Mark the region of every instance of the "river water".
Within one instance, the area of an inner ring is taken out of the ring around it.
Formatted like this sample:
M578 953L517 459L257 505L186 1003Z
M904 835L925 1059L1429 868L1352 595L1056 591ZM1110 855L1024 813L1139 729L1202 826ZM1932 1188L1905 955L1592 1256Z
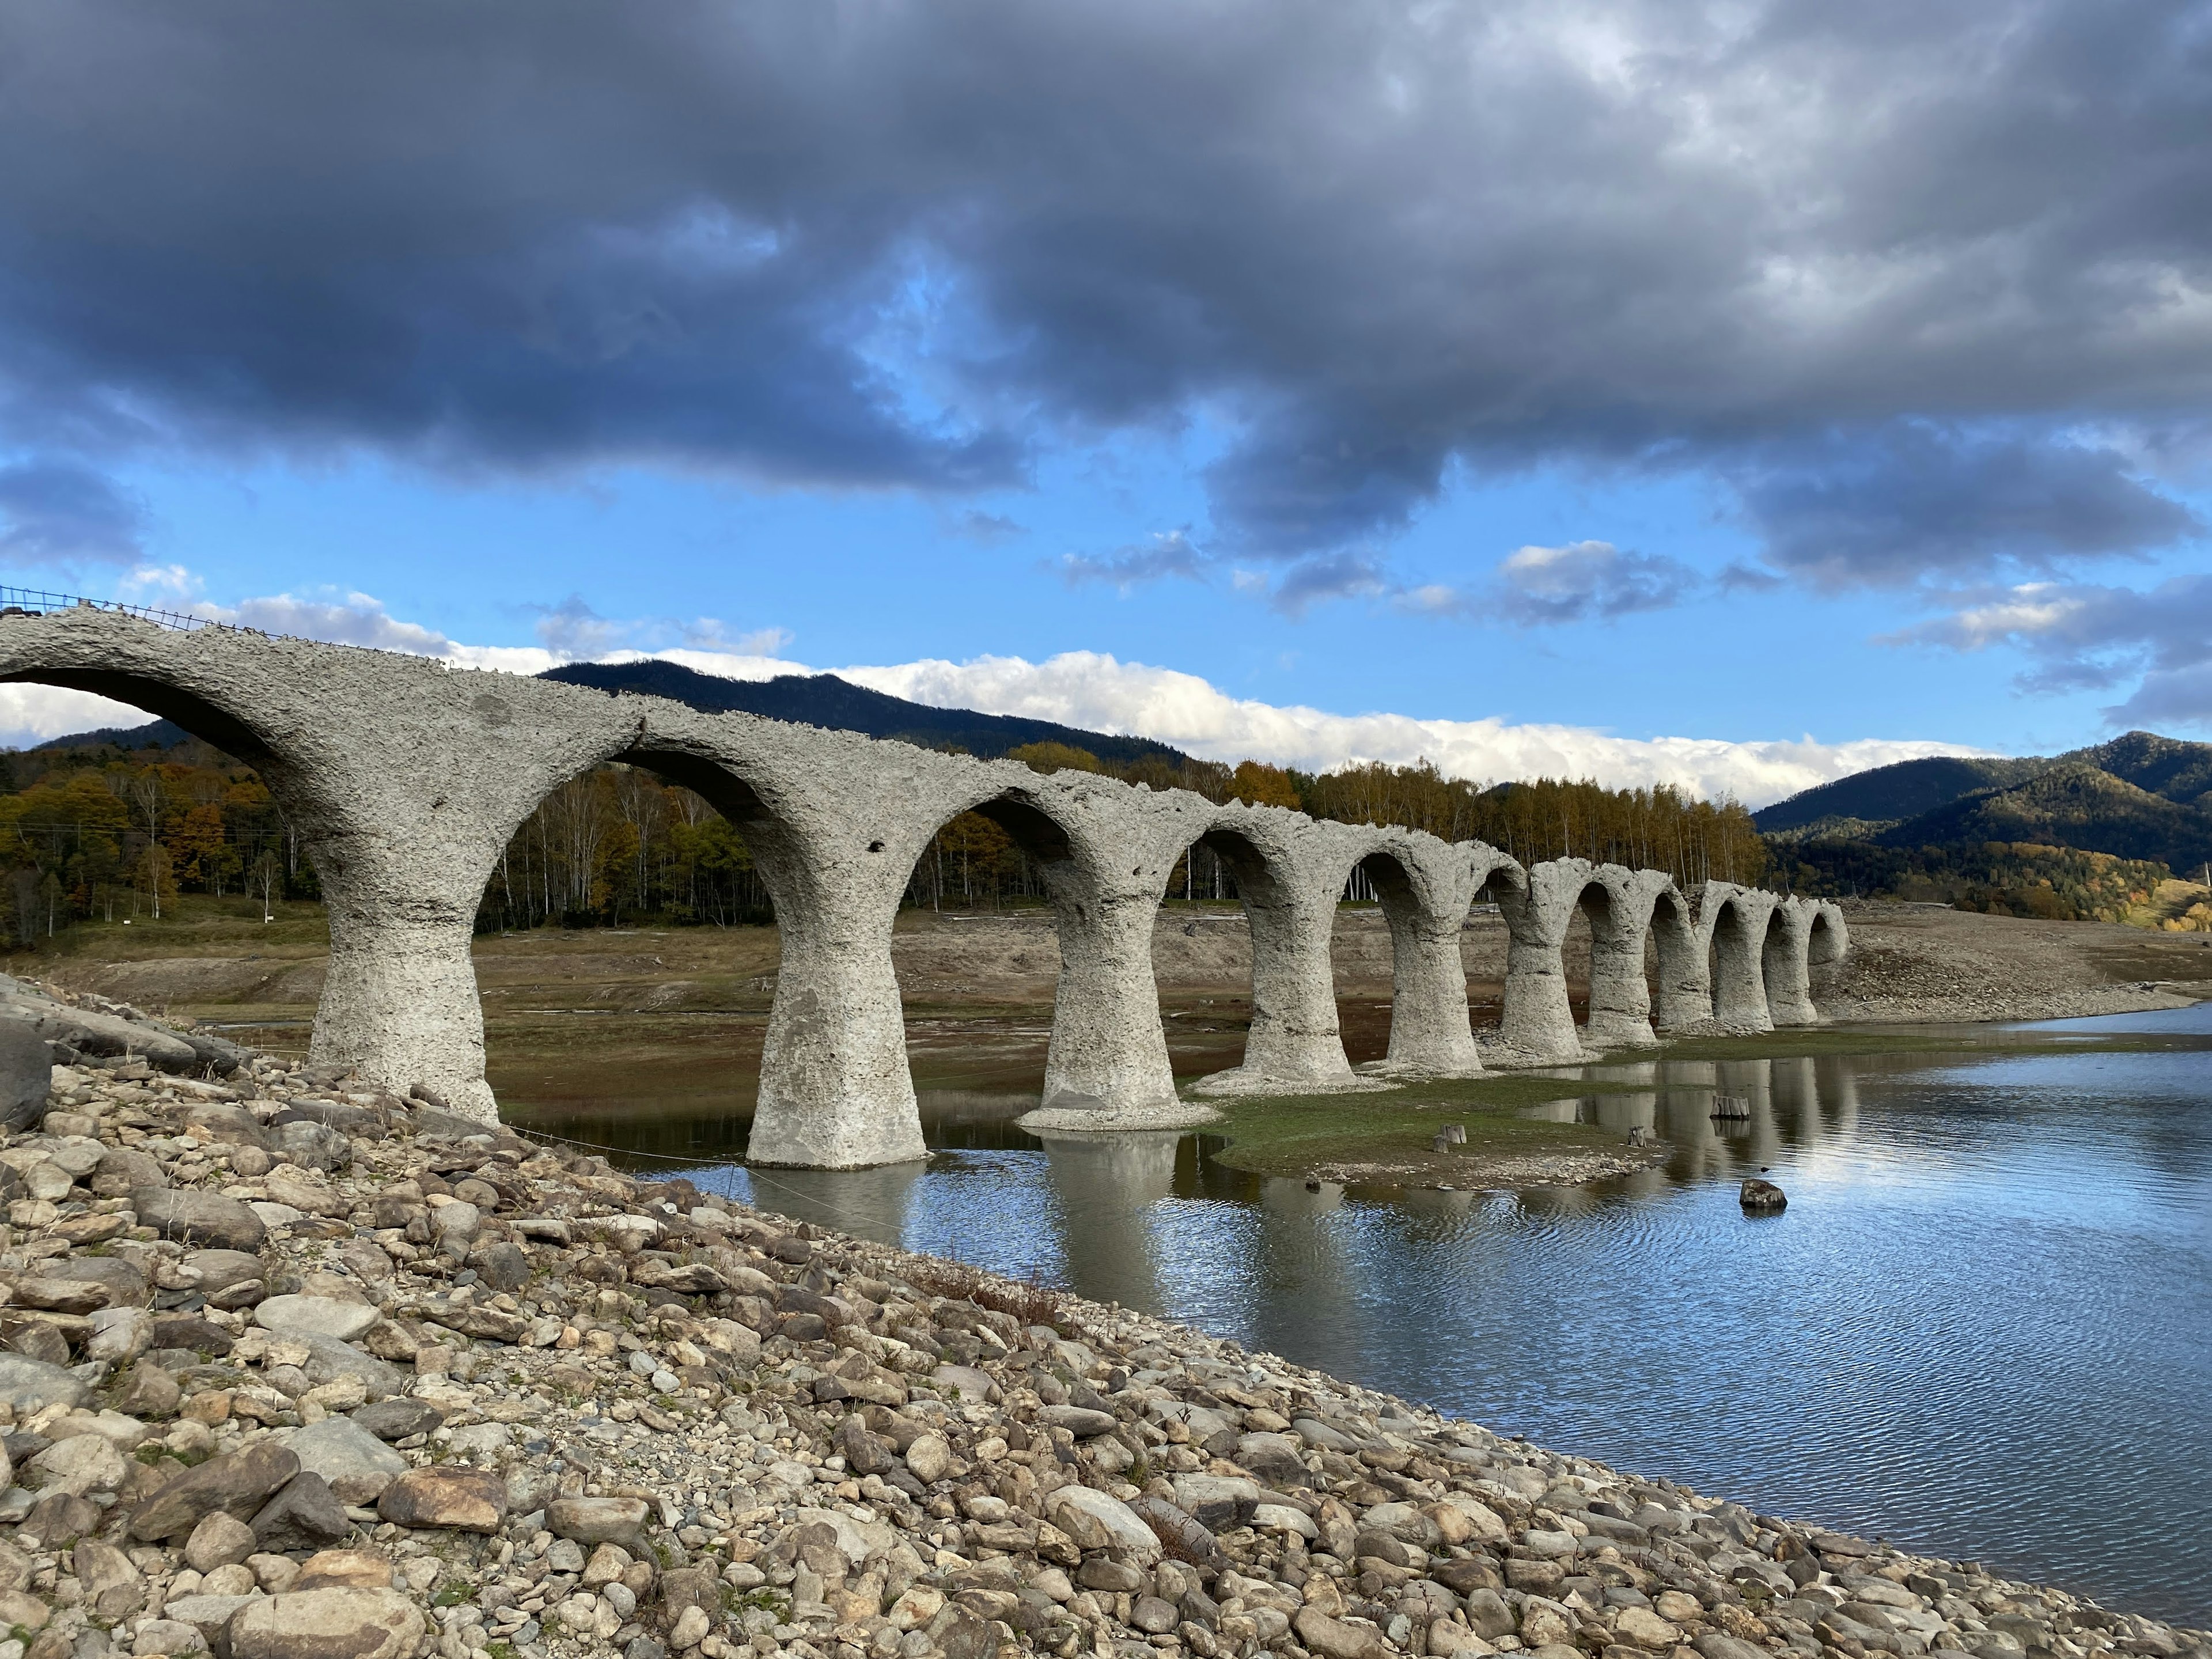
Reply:
M675 1113L639 1101L531 1103L502 1086L511 1116L543 1130L635 1149L641 1170L698 1159L695 1180L774 1210L1143 1309L1537 1442L1793 1516L2057 1583L2135 1611L2212 1625L2212 1003L2185 1010L2038 1028L2094 1036L2123 1030L2208 1040L2189 1051L1884 1055L1590 1068L1589 1095L1551 1108L1619 1127L1650 1123L1675 1149L1665 1168L1588 1188L1466 1193L1322 1188L1222 1169L1199 1133L1036 1140L1007 1121L1026 1102L1012 1091L924 1091L928 1164L854 1173L749 1171L726 1160L744 1144L744 1111L691 1092ZM1790 1198L1783 1215L1747 1219L1735 1186L1765 1169ZM1715 1091L1748 1098L1747 1123L1711 1120Z

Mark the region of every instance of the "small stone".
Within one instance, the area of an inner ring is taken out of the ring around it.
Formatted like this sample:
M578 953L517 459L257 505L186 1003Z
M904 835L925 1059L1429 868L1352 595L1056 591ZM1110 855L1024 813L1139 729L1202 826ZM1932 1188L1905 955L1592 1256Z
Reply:
M231 1659L407 1659L426 1631L424 1618L405 1595L390 1589L329 1588L292 1591L250 1600L231 1620L228 1633Z
M252 1527L227 1513L218 1510L206 1516L194 1527L185 1546L185 1563L193 1570L206 1574L223 1566L242 1563L259 1547Z
M1744 1210L1757 1212L1779 1212L1786 1208L1787 1200L1784 1191L1777 1184L1754 1177L1744 1181L1740 1190L1740 1204Z
M382 1589L391 1587L392 1575L392 1562L373 1551L356 1549L325 1549L313 1555L303 1565L293 1587L295 1591L327 1588Z
M950 1470L951 1455L949 1444L943 1437L933 1432L918 1436L909 1444L904 1455L908 1468L915 1480L927 1486L945 1478Z
M505 1480L489 1470L452 1468L414 1469L393 1480L379 1498L378 1513L382 1519L409 1528L443 1528L486 1534L498 1532L507 1510Z
M173 1619L165 1618L149 1620L138 1626L131 1651L136 1656L163 1656L167 1659L207 1651L210 1643L197 1626Z
M1088 1439L1110 1432L1117 1426L1117 1420L1110 1413L1070 1405L1045 1406L1037 1412L1037 1420L1048 1427L1066 1428L1077 1439Z
M711 1621L704 1610L696 1606L686 1607L669 1631L669 1645L680 1651L696 1648L711 1630Z

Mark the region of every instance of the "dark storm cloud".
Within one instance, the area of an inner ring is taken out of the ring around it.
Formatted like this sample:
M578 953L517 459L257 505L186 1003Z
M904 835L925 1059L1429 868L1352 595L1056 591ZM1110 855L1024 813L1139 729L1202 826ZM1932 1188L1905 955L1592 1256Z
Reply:
M1299 0L781 7L696 0L304 7L268 0L27 0L0 15L1 141L0 437L90 456L172 446L313 454L371 449L456 470L534 471L641 460L818 486L963 490L1018 482L1039 446L1204 417L1231 435L1207 477L1219 556L1284 562L1279 599L1380 589L1370 553L1453 476L1537 465L1698 470L1736 483L1778 568L1833 586L2136 550L2192 530L2186 515L2072 431L2127 429L2145 453L2203 406L2208 369L2208 6L2167 0L1954 0L1439 6Z
M1824 587L1905 585L1920 579L1972 574L2007 560L2036 572L2054 570L2085 558L2148 552L2203 531L2195 514L2136 477L2127 459L2110 449L2011 436L1976 437L1902 422L1879 433L1829 439L1737 467L1734 474L1748 515L1763 535L1770 562Z
M66 461L31 461L0 467L0 556L25 564L71 568L90 564L136 563L142 555L146 513L139 501L93 469Z

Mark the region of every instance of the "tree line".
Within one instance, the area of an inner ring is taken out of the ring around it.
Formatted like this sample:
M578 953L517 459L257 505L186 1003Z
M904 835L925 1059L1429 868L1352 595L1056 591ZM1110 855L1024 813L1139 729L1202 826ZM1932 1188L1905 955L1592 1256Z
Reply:
M18 947L85 919L159 918L181 892L246 896L261 903L320 897L312 866L274 799L251 769L197 738L170 750L44 749L0 755L0 844L6 848L0 919ZM1320 818L1422 830L1448 840L1484 839L1527 864L1565 855L1669 870L1686 887L1714 878L1755 884L1766 871L1766 850L1741 805L1702 801L1671 787L1613 791L1587 780L1484 785L1445 777L1433 764L1364 764L1317 775L1249 760L1236 764L1148 757L1116 768L1088 750L1052 742L1012 750L1008 757L1043 775L1072 769L1198 794L1211 801L1286 806ZM481 931L663 922L726 926L771 921L773 907L742 834L694 792L635 767L609 763L577 776L549 794L512 838L485 889L477 919ZM916 863L904 897L912 907L972 908L1040 902L1046 890L1036 851L984 812L965 812L939 828ZM1203 843L1181 856L1166 886L1170 901L1229 901L1238 896L1231 866ZM1373 897L1355 873L1346 896Z

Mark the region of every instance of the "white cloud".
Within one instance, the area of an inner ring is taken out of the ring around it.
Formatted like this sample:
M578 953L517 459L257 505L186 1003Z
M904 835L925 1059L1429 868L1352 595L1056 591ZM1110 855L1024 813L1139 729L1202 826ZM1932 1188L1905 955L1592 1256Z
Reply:
M1426 757L1449 775L1486 781L1548 776L1592 777L1613 787L1671 783L1707 796L1732 795L1754 806L1865 769L1923 756L1980 752L1943 742L1872 738L1828 744L1810 738L1756 742L1668 737L1639 740L1577 726L1425 719L1380 711L1351 715L1233 697L1199 676L1089 652L1070 652L1036 664L1018 657L983 656L961 664L941 659L828 670L857 684L933 706L965 708L1158 739L1206 758L1231 761L1249 757L1315 771L1369 760L1402 764ZM391 616L374 597L356 592L328 601L283 595L246 600L232 608L198 605L199 614L277 632L436 657L462 665L530 675L584 655L611 663L662 658L702 672L748 680L823 672L775 654L790 638L778 629L726 639L721 624L705 618L684 629L689 637L726 648L622 649L593 653L551 647L474 647ZM0 685L0 744L17 746L95 726L143 723L140 712L84 693L27 685Z
M29 747L52 737L106 727L128 727L144 724L154 717L138 709L93 694L62 688L21 683L0 684L0 748Z
M1254 758L1315 771L1374 759L1400 764L1426 757L1449 775L1485 781L1550 776L1592 777L1615 787L1672 783L1708 796L1731 794L1755 807L1865 769L1931 755L1980 753L1963 745L1923 740L1863 739L1826 744L1811 738L1747 743L1690 738L1625 738L1585 726L1414 718L1385 712L1349 715L1232 697L1197 676L1088 653L1067 653L1036 665L1018 658L982 657L961 665L942 660L832 671L855 683L920 702L1047 720L1096 730L1150 737L1213 760Z

